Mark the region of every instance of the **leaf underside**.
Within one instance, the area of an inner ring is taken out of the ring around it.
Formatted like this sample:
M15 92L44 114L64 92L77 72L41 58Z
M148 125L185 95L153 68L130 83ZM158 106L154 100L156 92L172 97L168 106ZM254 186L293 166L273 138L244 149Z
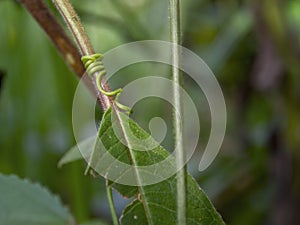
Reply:
M142 184L144 176L153 176L146 173L141 167L158 163L166 159L170 154L163 147L156 143L154 139L131 119L125 114L118 112L118 116L112 109L108 109L103 116L93 150L89 148L90 144L82 145L80 149L83 155L88 155L89 166L96 171L106 171L105 177L110 178L109 174L116 174L121 178L127 175L128 171L119 171L116 173L116 168L119 161L130 165L140 166L133 171L130 177L135 177L132 179L139 179ZM134 197L134 199L124 210L120 220L123 225L153 225L176 224L177 215L176 214L176 174L158 183L142 186L134 186L121 184L110 181L111 186L125 197ZM192 225L215 225L224 224L221 218L206 195L200 188L195 180L188 174L187 179L187 224ZM176 166L175 159L171 157L171 160L167 161L164 169L156 172L156 176L163 176L165 171L172 169ZM72 161L72 157L78 160L78 149L74 148L61 160L61 164ZM141 140L146 140L144 147L150 146L148 151L141 151L136 149L137 145L135 137ZM108 153L115 158L115 161L108 162L105 157ZM135 138L126 135L129 131L127 130L130 129ZM123 132L124 137L116 135ZM123 125L128 123L127 128ZM123 143L127 142L126 147ZM133 148L127 146L134 146Z
M58 198L50 193L50 192L38 184L34 184L26 180L22 180L14 176L5 176L0 174L0 225L64 225L76 225L69 211L63 206Z

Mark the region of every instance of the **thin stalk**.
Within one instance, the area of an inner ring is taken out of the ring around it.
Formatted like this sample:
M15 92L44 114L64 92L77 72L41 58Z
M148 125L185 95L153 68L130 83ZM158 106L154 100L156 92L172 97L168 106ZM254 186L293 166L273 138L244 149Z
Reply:
M71 4L68 0L53 0L57 8L67 24L73 36L78 47L83 55L91 55L95 53L91 43L86 33L85 32L83 27L77 14ZM112 188L108 185L108 181L106 178L106 189L110 208L114 225L118 225L118 220L113 201L112 192ZM102 103L103 109L107 110L111 105L114 109L114 105L111 100L108 96L102 94L98 89L96 84L96 80L97 74L94 74L93 81L99 97ZM109 87L106 80L102 79L101 85L108 91Z
M92 80L87 77L81 77L85 74L85 69L81 61L81 55L71 39L70 39L62 25L59 23L49 8L45 4L43 0L20 0L20 2L36 21L48 36L59 52L63 58L65 62L69 67L79 78L83 78L83 81L92 94L96 96L98 95L96 90L94 87ZM102 104L99 100L100 106L102 106Z
M95 53L95 52L89 39L82 25L78 16L70 2L67 0L53 0L53 1L69 28L83 56L84 55L90 55Z
M43 29L49 37L66 62L77 76L80 77L85 73L85 69L80 59L80 55L76 47L66 33L64 29L58 22L52 13L45 4L42 0L21 0L20 2L25 8L35 19L38 23Z
M113 225L119 225L118 221L118 217L116 212L113 200L112 192L112 188L109 185L108 180L106 180L106 189L109 205L110 209L113 222Z
M56 6L68 25L69 28L77 44L83 55L89 55L94 54L94 50L92 46L76 13L72 6L68 0L53 0ZM107 110L111 106L116 113L117 118L119 122L120 127L124 135L126 143L129 143L126 134L125 129L123 128L118 110L116 106L110 98L106 96L99 92L99 98L103 98L101 100L104 110ZM102 85L106 91L110 91L106 81L102 79ZM146 214L146 215L150 214L149 213L149 208L147 204L143 204ZM137 170L136 171L137 180L140 181L140 176ZM143 187L139 185L140 193L144 193ZM136 165L133 158L129 152L129 157L130 157L134 165ZM147 216L147 217L150 224L152 224L151 219ZM97 73L94 76L94 82L96 79ZM105 102L102 102L104 98ZM97 87L95 85L97 91Z
M180 0L169 0L170 16L170 24L171 42L173 43L172 50L172 65L173 95L174 105L173 116L173 120L175 132L175 139L176 159L177 167L181 168L177 174L177 224L182 225L186 224L186 185L186 175L185 156L185 152L183 146L183 141L182 128L183 124L182 117L183 112L182 107L182 103L180 90L181 82L181 73L180 69L181 61L181 51L179 46L181 43L181 34L180 11Z
M54 3L56 7L64 19L69 28L82 55L91 55L95 53L95 52L89 39L82 25L78 16L70 2L67 0L53 0ZM108 109L112 104L112 103L111 99L107 96L98 91L96 83L96 78L97 74L94 74L93 79L93 83L97 91L97 95L101 102L104 111ZM105 90L109 91L109 87L107 81L103 78L101 83Z

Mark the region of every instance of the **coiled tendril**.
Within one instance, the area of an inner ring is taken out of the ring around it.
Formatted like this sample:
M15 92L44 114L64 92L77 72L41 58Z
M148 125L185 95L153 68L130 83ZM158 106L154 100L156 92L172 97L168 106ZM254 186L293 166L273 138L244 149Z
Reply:
M103 94L107 96L115 96L115 97L114 101L117 107L129 113L131 112L131 109L128 107L119 103L118 100L120 95L122 91L122 88L118 88L117 90L111 91L105 91L101 85L101 81L103 76L106 75L106 71L102 61L103 57L103 55L98 53L96 54L89 55L87 56L83 56L81 59L86 69L86 71L91 78L95 73L97 73L96 82L97 87L99 91Z

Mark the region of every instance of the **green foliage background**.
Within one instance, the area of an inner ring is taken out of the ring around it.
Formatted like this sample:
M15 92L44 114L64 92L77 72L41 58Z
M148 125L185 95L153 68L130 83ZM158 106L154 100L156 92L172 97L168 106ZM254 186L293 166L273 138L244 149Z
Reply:
M255 1L228 1L188 0L183 2L184 45L199 54L213 70L222 87L227 104L228 116L227 134L221 151L218 157L209 169L202 173L197 173L198 156L189 163L189 170L198 180L201 186L211 198L227 223L235 225L272 224L299 224L300 178L299 174L300 156L299 150L300 140L300 2L296 0L280 1L271 0ZM0 71L3 75L0 92L0 173L8 174L12 173L40 182L62 197L64 202L69 205L79 221L83 221L92 216L109 218L102 180L83 176L84 163L79 162L68 165L62 169L57 169L57 163L62 154L75 144L72 132L71 113L73 96L78 80L68 69L47 37L32 18L17 2L10 0L1 0L0 5ZM169 40L168 13L168 2L159 0L92 0L84 1L76 0L72 1L77 9L97 51L104 52L121 44L132 41L148 39ZM203 107L206 103L192 79L184 78L185 89L196 99L199 108L202 130L198 153L200 155L209 134L208 108ZM135 118L144 128L151 117L159 115L168 118L171 109L162 102L147 100L135 109ZM168 73L166 67L147 64L142 66L137 65L124 71L125 76L117 76L110 81L113 87L119 87L147 72ZM163 142L167 146L172 146L171 135ZM52 1L46 1L50 6Z

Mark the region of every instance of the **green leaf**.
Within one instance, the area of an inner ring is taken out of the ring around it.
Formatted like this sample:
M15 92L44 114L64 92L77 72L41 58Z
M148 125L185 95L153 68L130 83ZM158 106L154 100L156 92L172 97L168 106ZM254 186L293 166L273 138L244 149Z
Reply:
M139 199L135 199L124 211L121 220L123 225L136 224L176 224L177 217L176 210L176 181L175 176L158 184L145 187L146 200L149 207L152 222L149 223L142 203ZM216 225L220 224L224 224L220 216L216 211L210 201L204 193L199 187L196 181L188 174L187 189L188 190L187 197L187 224L208 225L212 224Z
M173 170L176 166L175 159L172 157L163 164L159 171L151 174L141 166L153 165L167 159L170 155L167 151L160 146L153 138L125 114L108 109L103 116L100 126L97 139L94 141L95 145L94 149L86 148L82 146L92 146L89 144L81 145L81 149L83 155L91 155L89 158L89 166L106 178L112 180L125 181L130 178L139 180L142 184L149 179L167 175L169 170ZM120 220L123 225L146 224L156 225L167 224L176 224L176 175L172 175L171 177L154 184L138 186L127 184L122 184L111 181L110 185L125 197L134 197L134 201L125 208ZM200 188L195 180L188 174L187 179L187 220L188 224L208 225L212 224L217 225L224 223L208 198ZM136 171L125 170L119 167L120 162L135 165ZM72 152L66 155L69 159L76 154L73 148ZM151 150L141 151L141 148ZM70 161L63 158L61 161ZM130 144L125 145L125 141ZM128 134L132 132L133 136ZM129 148L126 146L134 146Z
M22 180L14 176L5 176L0 174L0 225L22 225L26 224L31 225L76 225L68 210L62 205L58 198L49 193L46 189L37 184L32 183L27 180Z
M85 158L85 159L89 158L92 152L94 145L94 139L90 138L83 141L70 149L61 159L58 163L58 167L61 167L66 164L80 159ZM80 149L84 149L87 151L80 151Z

